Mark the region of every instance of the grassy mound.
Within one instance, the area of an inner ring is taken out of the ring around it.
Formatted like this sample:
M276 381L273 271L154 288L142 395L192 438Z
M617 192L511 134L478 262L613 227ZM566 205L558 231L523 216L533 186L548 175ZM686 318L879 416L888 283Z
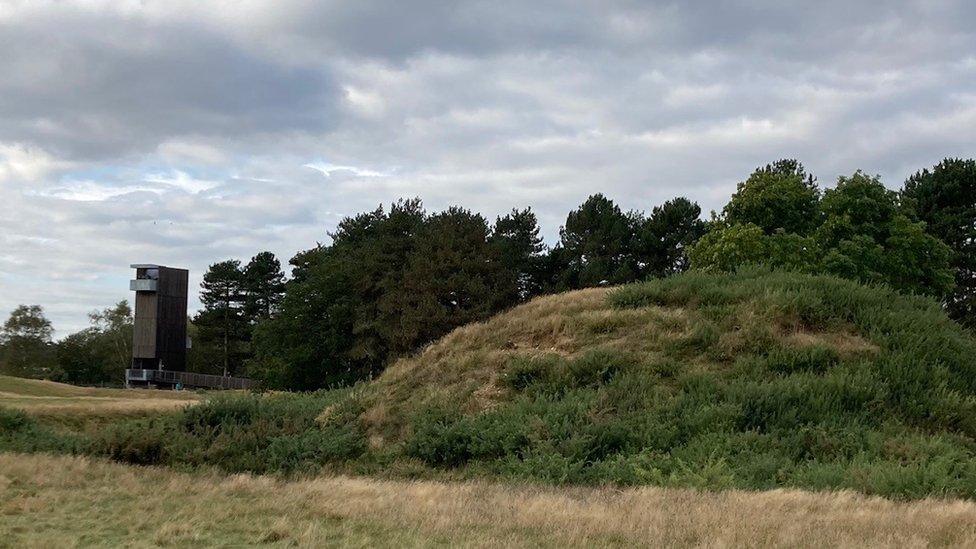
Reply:
M691 273L611 290L594 289L541 298L488 321L459 329L416 356L396 363L363 394L361 418L374 449L401 452L434 466L565 482L618 482L710 487L770 488L775 486L846 487L894 496L949 494L976 496L976 341L944 315L935 302L834 278L747 270L734 275Z
M91 453L130 463L219 468L230 471L302 473L329 470L392 475L508 477L553 483L656 485L718 489L792 487L827 489L847 488L894 497L957 496L976 498L976 340L945 316L936 302L834 278L755 270L731 274L692 273L614 289L593 289L540 298L490 320L458 329L413 357L400 360L374 382L355 388L306 394L228 395L149 419L127 420L70 439L43 427L32 416L0 410L0 450Z

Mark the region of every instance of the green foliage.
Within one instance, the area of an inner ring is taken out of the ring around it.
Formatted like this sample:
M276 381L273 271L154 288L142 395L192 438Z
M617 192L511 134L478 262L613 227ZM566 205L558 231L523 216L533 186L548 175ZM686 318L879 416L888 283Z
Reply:
M737 224L727 227L713 230L705 234L692 249L689 254L692 267L699 269L716 269L722 271L731 271L742 265L757 264L762 263L768 260L769 245L766 236L758 225L750 224Z
M192 320L197 329L198 339L195 343L198 348L210 347L218 350L219 363L215 365L217 373L224 375L233 375L240 372L248 353L247 344L250 337L250 328L244 309L245 296L243 286L243 272L239 260L227 260L210 265L203 278L200 296L203 308Z
M971 328L976 327L976 160L951 159L947 158L932 168L917 172L905 182L901 195L905 208L916 218L925 223L926 232L948 244L952 254L951 265L955 270L955 286L946 303L950 316Z
M365 444L371 428L363 423L371 398L390 398L357 389L298 394L223 395L177 413L149 420L124 420L81 438L50 432L22 413L0 412L0 450L92 453L128 463L217 468L230 472L314 473L324 468L407 471L411 474L491 475L555 483L652 484L710 489L796 487L822 489L846 488L898 498L937 496L976 497L976 339L946 317L936 301L834 277L754 268L725 274L694 271L617 289L607 296L613 313L630 318L643 312L656 319L661 306L680 315L677 321L663 319L635 340L620 337L636 326L616 322L590 336L599 340L571 354L514 352L498 372L504 396L474 412L458 393L438 390L434 378L422 381L432 386L431 398L410 402L382 400L388 414L402 415L402 431L378 446Z
M509 297L507 301L523 301L542 292L544 285L544 274L542 261L546 248L541 236L537 218L529 207L523 210L513 209L511 213L498 217L492 229L489 241L497 249L499 260L506 271L506 275L512 279L514 286L511 291L515 292L515 297Z
M698 241L706 231L706 223L700 219L701 209L698 204L684 197L678 197L653 208L650 215L639 227L637 232L638 262L642 264L641 272L645 276L662 277L682 272L688 268L689 262L687 255L688 248Z
M685 270L688 266L687 250L705 231L705 222L700 219L701 210L697 204L684 197L678 197L653 208L648 218L638 211L623 213L615 203L600 193L588 198L580 207L569 214L565 225L561 228L559 245L552 249L543 263L547 268L547 287L560 290L626 283L652 276L666 276Z
M133 324L132 311L127 301L123 300L112 307L90 313L91 327L69 335L56 344L56 351L59 374L59 381L80 385L110 384L121 384L124 378L124 370L130 366L132 351L132 334Z
M112 425L95 435L86 451L122 462L142 465L157 464L179 466L213 466L229 472L286 473L317 470L327 463L353 459L365 451L365 440L350 403L339 405L332 421L324 425L317 423L316 418L326 406L334 404L348 392L258 396L254 395L220 396L176 414L150 419L127 420Z
M166 463L169 457L168 444L172 443L173 437L167 421L158 419L142 419L124 423L111 425L101 434L95 445L95 452L106 456L116 461L138 465L154 465Z
M54 346L51 341L53 330L51 323L44 315L42 307L38 305L19 305L11 314L0 329L0 373L21 377L52 379L59 376Z
M668 339L663 350L645 355L611 347L594 347L572 358L553 354L515 356L500 375L512 397L478 414L465 413L449 400L417 410L411 421L404 452L436 468L473 470L558 483L647 483L715 489L790 486L814 488L848 488L895 497L942 495L976 497L976 425L969 420L976 404L976 340L946 318L933 300L901 296L892 290L866 287L839 278L752 269L730 274L692 272L614 290L609 301L620 309L667 306L691 314L687 330ZM841 330L859 334L866 342L850 348L826 343L798 344L742 325L742 318L758 318L813 333Z
M266 251L257 254L244 267L241 273L241 281L243 290L244 312L246 317L252 322L269 318L277 311L285 290L285 277L278 260L273 253Z
M795 160L785 159L758 169L745 181L740 184L723 211L727 222L731 224L752 224L758 227L766 234L773 234L777 232L794 233L802 235L809 234L819 223L819 205L820 193L813 176L806 173L802 164Z
M816 238L825 255L820 271L866 282L884 282L899 290L930 295L941 298L951 290L953 277L949 262L951 252L944 243L925 233L923 225L912 221L900 212L895 193L886 189L877 177L870 177L858 171L851 176L839 178L837 187L825 191L822 207L827 219L817 231Z
M57 344L56 351L58 364L62 374L60 380L69 383L83 385L100 383L110 379L111 369L107 367L105 349L100 345L101 335L95 328L89 328L84 330L71 334ZM121 375L116 375L114 381L122 379Z
M457 207L429 216L417 199L393 204L388 212L382 208L341 221L331 244L297 255L295 279L289 284L279 313L256 328L254 344L256 355L247 370L273 388L308 389L350 383L376 375L393 359L414 350L461 325L486 318L539 290L538 261L542 248L534 215L529 211L518 211L499 219L493 230L482 216Z
M33 418L21 411L4 408L0 408L0 452L42 452L77 453L84 450L84 443L83 438L75 435L60 433L40 424Z
M253 330L253 356L247 363L247 374L262 381L266 387L307 390L350 383L378 375L391 361L414 351L459 326L479 320L545 291L627 282L649 275L662 276L683 270L688 265L685 251L704 230L698 205L682 197L655 208L648 219L636 212L624 214L611 200L596 194L568 216L559 244L547 253L534 212L515 209L490 226L482 216L457 207L430 216L418 200L408 200L342 220L332 238L332 243L301 252L291 260L294 270L280 307ZM202 333L206 324L201 314L197 322Z
M251 342L255 326L260 322L270 319L279 309L285 289L284 275L280 263L273 253L265 251L257 254L244 266L239 260L228 260L212 264L204 275L200 297L204 307L192 320L192 327L196 336L195 345L190 351L189 362L198 371L228 375L243 375L244 365L255 353Z
M596 386L610 382L615 375L629 365L632 360L627 356L604 348L593 348L571 360L552 354L537 356L518 356L509 361L503 374L503 380L510 387L517 390L534 390L544 392L552 392L561 394L574 389Z
M877 178L858 172L849 177L840 177L836 188L828 189L821 200L811 178L804 176L798 164L783 161L758 171L739 190L725 210L725 217L700 239L689 254L693 268L731 272L744 265L762 265L813 273L827 273L868 283L884 283L902 291L941 297L950 291L953 281L949 262L951 251L941 241L925 233L924 225L910 220L901 210L895 193L886 189ZM797 219L781 218L784 207L803 194L804 211L809 213L808 223L802 225ZM782 197L780 193L792 194L778 187L788 184L794 186L793 199Z
M612 201L599 193L590 197L576 210L569 213L565 226L560 229L560 243L566 262L566 269L562 276L563 285L568 288L586 287L635 281L639 268L632 254L635 235L635 216L626 214Z
M483 319L518 300L514 291L516 280L500 260L498 251L489 241L489 228L484 217L455 207L429 217L418 232L413 252L408 258L399 283L384 290L377 303L381 323L380 334L393 356L400 356L447 333L458 326Z

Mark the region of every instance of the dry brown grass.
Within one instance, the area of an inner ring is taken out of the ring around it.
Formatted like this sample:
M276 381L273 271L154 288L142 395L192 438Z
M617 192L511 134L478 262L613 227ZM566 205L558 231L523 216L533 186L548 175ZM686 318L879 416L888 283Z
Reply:
M472 414L491 409L509 398L511 392L501 380L506 366L514 356L553 354L571 358L600 347L622 352L646 362L660 356L686 339L695 337L695 330L710 322L700 312L678 307L651 306L623 309L613 308L606 297L611 289L593 288L536 298L486 321L460 327L414 356L402 359L393 364L364 393L366 409L362 417L373 436L403 436L406 418L413 412L447 401L460 403L463 411ZM743 305L736 313L731 327L720 334L713 351L720 356L707 359L701 356L685 359L691 368L719 369L748 348L759 335L792 347L824 346L833 348L842 357L878 353L878 347L855 333L850 327L818 332L807 329L793 319L776 317L777 312Z
M187 545L413 546L440 545L483 547L514 546L647 546L912 547L976 545L976 502L927 500L905 503L848 493L812 493L790 490L712 493L662 488L613 489L549 488L470 482L460 483L392 481L345 477L324 477L302 482L287 482L266 477L187 474L163 469L130 467L82 458L0 454L0 545L60 547L87 545L128 546Z
M197 401L197 399L147 398L76 397L36 397L13 395L6 393L0 393L0 406L19 409L33 415L54 415L58 414L91 415L106 414L119 415L178 410Z
M0 394L12 394L20 396L53 397L101 397L135 399L166 399L187 400L196 398L193 393L162 390L131 390L112 388L83 387L50 381L20 378L0 375Z

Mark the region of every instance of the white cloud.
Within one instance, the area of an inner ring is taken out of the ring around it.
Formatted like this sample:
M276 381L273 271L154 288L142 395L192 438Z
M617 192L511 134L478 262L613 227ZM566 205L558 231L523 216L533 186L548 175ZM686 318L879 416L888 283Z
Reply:
M15 181L35 181L47 177L51 172L68 168L71 164L65 161L54 158L51 154L36 146L16 143L0 143L0 183Z
M148 192L158 193L159 189L147 186L109 186L90 180L82 181L66 181L63 185L47 190L31 192L30 194L61 199L69 201L88 202L109 200L130 193L143 191Z
M61 334L85 326L85 312L127 296L128 263L141 260L188 266L196 284L209 263L271 249L283 258L325 239L341 218L402 197L421 196L432 210L456 203L493 217L515 206L535 208L551 241L569 210L594 192L604 192L628 208L647 208L681 193L699 201L705 210L720 208L732 190L756 165L795 155L825 183L861 167L896 187L907 174L949 155L972 156L976 78L976 6L962 1L884 3L743 1L713 3L633 2L360 2L138 0L0 1L0 177L0 315L22 301L44 304Z
M167 187L190 193L197 193L215 188L222 183L218 181L195 178L185 172L178 170L174 170L166 173L153 173L145 175L145 181L152 183L160 184Z
M329 177L345 172L357 177L388 177L390 173L361 167L346 165L338 165L325 162L313 162L304 164L305 167L315 170Z

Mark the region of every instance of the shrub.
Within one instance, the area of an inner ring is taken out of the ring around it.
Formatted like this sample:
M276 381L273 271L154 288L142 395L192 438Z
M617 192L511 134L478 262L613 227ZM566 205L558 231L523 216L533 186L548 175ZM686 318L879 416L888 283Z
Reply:
M822 373L835 366L840 362L840 358L836 350L822 346L814 346L799 348L788 348L778 347L771 350L766 358L766 364L769 369L780 374L789 374L801 372Z
M94 443L94 451L116 461L138 465L155 465L164 463L168 456L167 445L171 440L173 434L168 422L157 420L137 420L110 426Z
M472 456L471 450L473 438L473 433L461 414L457 411L440 408L431 408L421 412L412 422L412 437L407 441L406 454L418 458L431 465L457 466L466 463Z
M0 451L19 452L45 452L76 453L82 450L84 442L83 438L76 435L59 432L40 424L34 419L22 411L4 408L0 408Z

